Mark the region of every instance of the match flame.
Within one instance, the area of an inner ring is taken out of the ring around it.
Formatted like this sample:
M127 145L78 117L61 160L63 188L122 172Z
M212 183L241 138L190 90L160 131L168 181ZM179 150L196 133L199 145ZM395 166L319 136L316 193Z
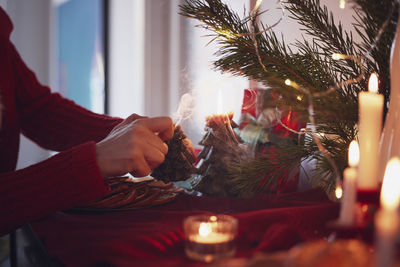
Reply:
M378 77L376 73L372 73L369 79L369 81L368 88L369 86L369 91L373 93L377 93L378 91Z
M383 182L381 192L381 198L380 196L382 206L385 210L394 211L398 209L400 200L400 181L399 177L400 173L400 157L394 157L389 160L386 168Z
M350 143L349 149L348 156L349 167L357 167L359 162L359 158L360 156L358 143L354 140Z

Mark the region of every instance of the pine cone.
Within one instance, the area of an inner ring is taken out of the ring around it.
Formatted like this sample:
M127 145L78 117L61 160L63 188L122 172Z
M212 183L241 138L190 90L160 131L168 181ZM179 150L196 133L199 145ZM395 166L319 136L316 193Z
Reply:
M190 149L190 145L186 143L188 140L186 136L180 126L176 126L174 131L174 135L172 139L167 141L168 148L168 152L163 163L153 170L152 175L155 178L166 182L173 181L182 181L186 180L191 177L192 174L196 172L196 168L192 165L195 161L195 157L194 152Z
M241 160L244 156L243 151L240 147L241 139L232 129L238 127L236 123L232 120L232 116L230 114L227 116L216 115L207 118L206 127L206 132L199 144L204 146L203 150L199 153L198 158L202 159L197 163L198 173L202 180L196 185L194 189L201 192L205 195L210 196L235 196L232 192L229 173L229 165L232 160Z

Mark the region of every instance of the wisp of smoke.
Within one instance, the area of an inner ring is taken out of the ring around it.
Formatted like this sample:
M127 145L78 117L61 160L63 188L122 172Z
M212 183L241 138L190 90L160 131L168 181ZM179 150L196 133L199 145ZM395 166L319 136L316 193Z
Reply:
M184 121L190 118L193 114L195 110L195 101L194 97L191 94L187 93L182 95L177 111L173 114L173 118L175 122L176 125L179 125Z

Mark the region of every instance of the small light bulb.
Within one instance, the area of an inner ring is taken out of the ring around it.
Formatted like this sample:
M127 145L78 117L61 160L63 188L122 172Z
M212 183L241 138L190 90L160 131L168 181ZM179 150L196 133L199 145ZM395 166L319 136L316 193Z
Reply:
M259 6L262 4L263 0L257 0L256 4L255 5L254 10L258 10Z
M291 81L290 79L286 79L285 82L286 85L290 86L292 82Z
M339 185L338 185L335 190L335 194L337 199L341 199L343 192L342 187Z
M297 98L297 100L301 101L302 100L302 96L298 95Z
M344 59L345 57L343 54L335 53L333 54L332 55L332 59L337 60Z

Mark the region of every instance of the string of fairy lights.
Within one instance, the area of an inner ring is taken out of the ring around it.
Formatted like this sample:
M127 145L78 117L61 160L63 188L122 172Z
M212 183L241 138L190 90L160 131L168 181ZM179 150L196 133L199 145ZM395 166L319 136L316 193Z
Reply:
M369 48L364 54L360 56L335 53L330 56L334 60L351 60L356 63L360 70L360 74L356 77L346 80L340 81L331 86L326 91L312 93L308 88L304 87L289 79L284 80L282 83L295 89L307 96L309 105L308 106L309 123L307 128L297 131L287 126L278 117L277 119L279 124L287 130L296 134L303 135L307 134L311 135L319 150L331 166L336 176L336 196L339 200L342 194L341 177L339 170L331 156L330 152L323 146L321 139L325 134L317 131L315 119L314 102L314 98L319 97L324 97L341 88L352 84L359 83L365 76L366 72L366 68L363 63L365 59L369 56L380 40L382 35L387 27L395 10L395 3L391 9L386 19L380 28ZM256 31L255 27L258 23L257 19L259 14L258 10L263 2L263 0L257 0L249 16L251 24L250 31L249 33L232 33L231 31L223 30L218 30L218 33L223 35L227 38L229 38L249 36L252 41L258 61L264 72L268 72L268 69L263 62L259 49L258 42L256 36L273 29L275 27L282 22L286 15L285 6L282 0L278 0L281 11L281 17L273 24L265 28L261 31ZM346 5L346 0L339 0L339 8L344 9ZM297 98L300 101L304 100L300 94ZM377 75L373 73L372 75Z
M331 166L336 176L336 188L335 192L338 199L341 198L342 192L341 180L339 171L330 153L323 145L320 139L324 134L318 132L316 127L314 106L313 101L315 97L323 97L345 86L348 86L352 84L358 83L365 77L366 69L363 63L364 59L369 56L380 40L382 35L390 21L395 9L395 5L394 4L387 18L380 28L369 49L362 56L348 55L336 53L332 55L332 60L352 60L360 67L360 73L357 77L338 82L330 87L325 91L321 92L311 93L310 90L287 78L284 82L285 85L290 86L308 96L309 129L301 129L299 132L285 125L279 118L277 122L287 130L294 133L302 135L307 134L311 135L319 150L323 155ZM281 16L277 22L260 32L255 32L254 26L256 25L252 24L252 31L250 35L252 39L259 63L265 72L269 71L262 61L259 51L256 35L260 34L273 28L283 20L285 16L285 8L283 2L279 0L279 2L282 11ZM254 19L251 21L256 21L257 12L263 1L264 0L257 0L253 10L250 15ZM346 0L339 0L339 7L343 10L346 5ZM297 100L301 101L302 97L298 96Z

